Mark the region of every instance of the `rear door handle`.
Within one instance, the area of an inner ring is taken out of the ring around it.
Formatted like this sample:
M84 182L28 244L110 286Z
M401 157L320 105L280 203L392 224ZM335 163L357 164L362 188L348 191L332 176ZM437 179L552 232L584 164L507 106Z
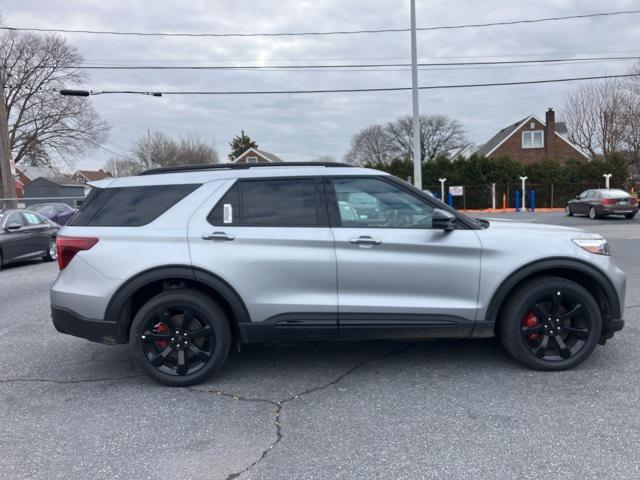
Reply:
M353 244L364 245L378 245L382 244L382 241L373 238L369 236L361 236L357 238L350 238L348 241Z
M204 235L203 234L202 239L207 240L217 240L228 241L232 241L236 238L232 235L229 235L224 232L218 232L220 231L216 232L211 233L213 234L208 235Z

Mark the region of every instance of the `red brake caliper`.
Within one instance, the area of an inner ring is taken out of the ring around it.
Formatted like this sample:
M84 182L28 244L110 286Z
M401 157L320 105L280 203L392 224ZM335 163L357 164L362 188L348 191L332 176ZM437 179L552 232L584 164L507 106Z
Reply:
M163 322L160 322L153 326L153 332L159 334L166 334L170 332L170 328ZM154 342L157 348L162 350L166 348L169 343L168 339L159 339Z
M531 328L539 325L538 318L532 313L528 313L523 320L523 325L528 328ZM535 332L528 335L527 338L531 340L538 340L540 337L540 333Z

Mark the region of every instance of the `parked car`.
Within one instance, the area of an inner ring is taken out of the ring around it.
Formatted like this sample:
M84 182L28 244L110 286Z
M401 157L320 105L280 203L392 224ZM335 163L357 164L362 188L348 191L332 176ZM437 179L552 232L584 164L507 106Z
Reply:
M36 212L57 223L60 225L65 225L77 210L69 205L62 203L42 203L29 206L29 210Z
M633 219L638 211L639 208L637 199L623 190L619 189L591 189L583 192L574 199L570 200L565 209L566 216L572 216L575 214L588 215L591 219L596 219L603 216L614 215L623 215L628 219Z
M57 259L56 236L60 226L37 213L27 210L15 209L11 210L0 211L0 268L9 263L41 257L49 262Z
M498 336L507 352L525 366L539 370L563 370L577 366L624 325L625 275L611 257L607 241L597 234L560 226L494 221L475 221L407 183L381 171L330 163L272 163L268 164L233 164L165 168L148 171L139 176L97 181L84 204L58 237L60 273L51 291L52 320L58 331L108 344L129 343L133 358L151 378L171 386L191 385L204 380L222 366L232 345L254 342L377 339L474 338Z

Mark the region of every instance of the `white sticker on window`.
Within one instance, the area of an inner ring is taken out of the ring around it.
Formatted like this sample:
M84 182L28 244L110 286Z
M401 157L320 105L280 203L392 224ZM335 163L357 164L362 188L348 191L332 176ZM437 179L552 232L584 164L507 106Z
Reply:
M227 224L233 223L233 218L232 205L230 204L224 204L223 207L223 221L226 225Z

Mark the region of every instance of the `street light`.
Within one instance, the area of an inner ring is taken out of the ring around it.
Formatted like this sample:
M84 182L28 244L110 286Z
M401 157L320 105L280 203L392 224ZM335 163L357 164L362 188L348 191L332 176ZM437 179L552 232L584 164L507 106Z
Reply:
M123 91L100 91L96 92L92 91L75 89L62 89L58 92L64 96L74 96L85 97L106 94L137 94L158 97L162 97L162 92L145 92Z
M606 189L610 189L610 179L612 176L612 174L610 173L608 174L603 174L603 177L605 177Z
M528 178L528 176L522 176L518 178L520 178L522 182L522 211L526 211L526 202L525 204L526 190L525 185Z

